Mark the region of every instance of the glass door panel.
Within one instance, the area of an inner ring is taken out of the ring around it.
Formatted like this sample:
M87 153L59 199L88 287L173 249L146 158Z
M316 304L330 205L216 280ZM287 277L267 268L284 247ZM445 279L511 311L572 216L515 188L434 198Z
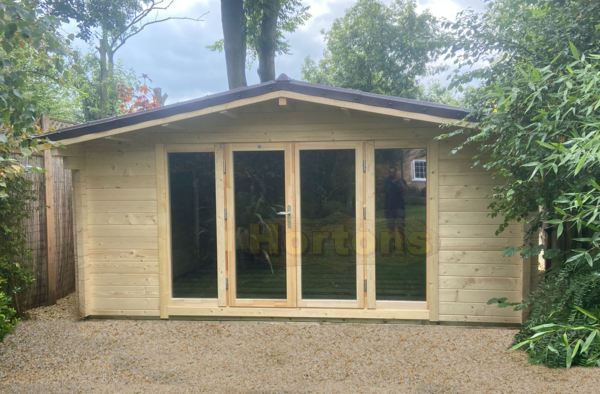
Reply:
M215 173L215 152L198 152L196 153L169 153L168 158L170 209L171 226L172 294L173 298L217 298L217 255Z
M237 299L287 299L286 254L284 246L288 217L285 213L289 211L286 201L286 181L285 150L238 151L233 150L233 171L235 218L234 236L235 240L235 290Z
M357 259L355 249L352 244L356 234L356 149L303 150L299 151L299 168L300 212L300 230L303 241L301 260L301 299L306 300L357 300Z
M427 149L375 149L375 219L376 244L375 253L376 275L376 301L426 301L427 255L428 235L427 226L426 184Z

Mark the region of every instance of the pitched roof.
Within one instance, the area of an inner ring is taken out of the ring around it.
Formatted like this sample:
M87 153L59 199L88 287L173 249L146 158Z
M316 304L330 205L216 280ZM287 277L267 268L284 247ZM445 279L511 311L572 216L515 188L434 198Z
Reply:
M43 135L54 141L64 140L99 133L182 114L259 96L279 91L287 91L305 95L345 102L360 104L369 107L376 107L413 113L454 120L460 120L468 116L470 111L464 108L390 96L368 93L360 91L333 87L292 80L285 74L281 74L276 80L232 90L162 107L114 117L68 127Z

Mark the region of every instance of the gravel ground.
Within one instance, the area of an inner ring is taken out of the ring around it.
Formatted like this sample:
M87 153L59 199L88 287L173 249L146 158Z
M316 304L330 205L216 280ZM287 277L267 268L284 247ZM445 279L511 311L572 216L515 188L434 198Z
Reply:
M77 300L76 293L73 293L57 301L55 305L47 307L41 307L30 310L26 312L28 319L39 321L75 321L80 320L77 307Z
M291 393L295 392L382 393L527 393L598 392L600 374L597 369L552 370L539 366L529 366L524 352L507 352L515 330L485 329L425 326L287 323L237 323L233 322L92 320L88 321L22 321L0 346L0 393L89 393L179 393L210 392Z

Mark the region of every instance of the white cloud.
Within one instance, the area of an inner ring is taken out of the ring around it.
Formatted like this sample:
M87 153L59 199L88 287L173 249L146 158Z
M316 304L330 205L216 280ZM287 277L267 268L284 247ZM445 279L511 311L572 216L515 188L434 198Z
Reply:
M205 47L222 38L222 31L219 0L175 0L170 9L161 15L197 17L207 12L202 23L183 20L173 20L148 27L119 50L116 57L123 60L125 66L134 68L138 74L147 73L154 81L154 86L160 86L170 96L168 102L172 103L226 90L227 83L224 54L209 51ZM317 61L321 56L325 45L320 31L329 29L334 20L344 14L345 10L355 4L356 0L304 0L305 4L310 6L311 19L295 32L287 35L291 47L292 55L277 56L276 61L277 74L284 72L294 79L301 79L301 65L305 56L310 56ZM460 11L468 7L483 8L483 0L418 0L419 11L428 8L434 15L451 19ZM255 67L247 72L247 79L249 84L259 83ZM65 27L65 31L72 32L76 29L72 24ZM85 50L88 46L79 42L77 46ZM383 0L388 4L394 0Z

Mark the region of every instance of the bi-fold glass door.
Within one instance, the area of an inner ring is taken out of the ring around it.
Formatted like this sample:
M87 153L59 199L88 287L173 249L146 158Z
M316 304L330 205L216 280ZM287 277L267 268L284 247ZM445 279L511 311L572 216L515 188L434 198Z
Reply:
M171 259L170 282L173 302L192 299L202 305L246 307L290 307L396 309L408 308L427 309L427 265L431 233L427 228L427 143L413 142L364 142L225 144L195 151L191 146L167 150L170 207L169 220Z
M232 144L225 148L228 159L226 183L227 207L228 271L230 302L231 306L296 307L362 307L364 298L364 256L357 254L355 242L363 224L363 143L328 144Z

